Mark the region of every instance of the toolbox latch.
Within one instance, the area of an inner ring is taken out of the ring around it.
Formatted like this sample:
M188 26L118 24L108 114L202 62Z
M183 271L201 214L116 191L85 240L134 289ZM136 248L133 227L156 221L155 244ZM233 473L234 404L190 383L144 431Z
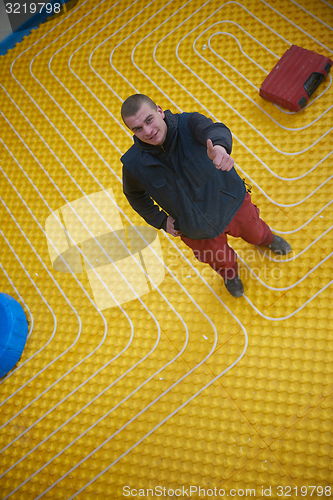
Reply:
M306 81L303 86L309 96L313 95L312 94L316 89L318 87L324 76L322 73L314 72L313 72Z
M306 98L303 95L300 100L299 100L297 104L302 108L304 108L307 102Z
M329 73L331 68L331 65L328 61L324 67L324 71L328 74Z

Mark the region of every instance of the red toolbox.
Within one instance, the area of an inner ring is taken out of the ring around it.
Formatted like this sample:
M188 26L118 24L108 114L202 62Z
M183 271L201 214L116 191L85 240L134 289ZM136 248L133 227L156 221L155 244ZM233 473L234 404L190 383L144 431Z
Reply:
M298 111L305 106L309 98L318 86L324 77L328 74L333 63L329 58L298 46L292 45L284 54L271 71L262 84L260 90L260 96L269 101L277 104L292 111Z

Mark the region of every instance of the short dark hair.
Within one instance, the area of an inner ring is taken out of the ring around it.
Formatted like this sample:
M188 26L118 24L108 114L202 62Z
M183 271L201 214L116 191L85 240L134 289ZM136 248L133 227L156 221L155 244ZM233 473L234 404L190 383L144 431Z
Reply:
M151 109L157 110L157 106L154 101L147 96L143 94L135 94L128 97L123 103L121 109L121 117L126 125L125 118L136 115L139 110L144 103L148 104Z

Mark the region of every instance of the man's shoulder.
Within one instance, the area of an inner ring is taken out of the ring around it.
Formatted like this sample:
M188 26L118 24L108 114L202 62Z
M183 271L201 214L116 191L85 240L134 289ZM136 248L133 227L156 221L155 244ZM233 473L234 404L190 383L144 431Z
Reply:
M180 125L182 125L186 124L190 129L191 131L194 127L201 126L208 126L212 124L214 124L213 123L212 119L207 117L204 115L200 113L195 111L196 112L185 112L178 116L182 117L180 121Z
M138 158L140 154L140 152L138 148L137 148L135 144L133 144L124 154L121 158L121 162L125 165L129 162Z

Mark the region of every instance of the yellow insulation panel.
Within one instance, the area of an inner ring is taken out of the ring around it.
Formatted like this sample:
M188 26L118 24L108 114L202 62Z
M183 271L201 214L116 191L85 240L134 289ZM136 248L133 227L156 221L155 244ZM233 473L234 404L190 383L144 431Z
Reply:
M332 214L333 77L326 77L302 112L292 114L259 97L260 84L291 43L332 57L333 5L330 0L225 1L209 0L119 0L115 2L79 0L33 32L0 59L1 72L0 93L0 246L0 290L19 300L29 321L29 338L19 363L0 383L0 498L14 500L61 499L96 500L130 498L200 499L205 498L331 498L333 485L333 443ZM220 277L197 260L180 239L149 227L131 208L122 192L121 155L132 145L132 138L119 117L121 104L132 93L146 93L159 105L174 112L197 111L225 124L233 131L233 154L238 172L252 187L252 199L271 228L290 242L293 252L282 258L231 237L230 242L238 253L245 294L236 300L227 293Z

